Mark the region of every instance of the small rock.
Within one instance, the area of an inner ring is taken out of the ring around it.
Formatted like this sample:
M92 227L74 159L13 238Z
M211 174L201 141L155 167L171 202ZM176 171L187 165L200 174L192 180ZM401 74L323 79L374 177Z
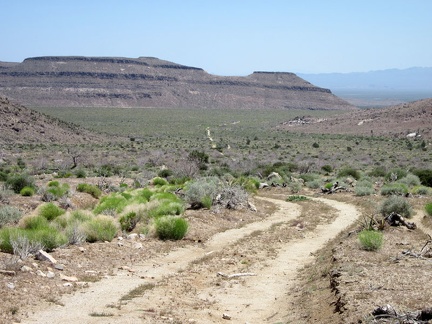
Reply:
M118 242L117 245L120 247L124 245L122 242Z
M46 273L46 277L49 278L54 278L55 277L55 273L51 271L49 271Z
M74 276L66 276L62 274L60 274L60 276L61 280L70 282L74 282L78 281L78 278Z
M135 243L133 247L136 249L140 249L144 247L143 246L142 243L136 243L136 245Z
M84 249L86 248L82 247L77 248L79 249L79 251L83 252L86 250Z
M38 276L45 277L47 276L43 271L39 270L37 270L36 273Z
M13 283L8 283L7 286L9 289L15 289L15 284Z
M40 266L36 263L32 263L32 265L34 268L38 268Z
M119 237L117 238L119 241L123 240L123 237Z
M73 284L69 282L62 285L65 287L72 287L73 285Z
M64 270L64 265L62 264L57 264L53 267L56 269L62 271Z
M53 264L56 264L57 262L50 254L42 250L40 250L36 253L36 257L38 260L45 261L49 261Z
M131 233L133 234L129 234L127 237L127 239L132 240L137 239L138 235L137 233Z
M24 265L25 266L21 267L21 271L24 272L28 272L32 271L32 268L28 266Z
M222 318L227 320L231 320L231 316L225 313L222 315Z
M143 234L139 234L139 238L143 240L144 239L147 237Z

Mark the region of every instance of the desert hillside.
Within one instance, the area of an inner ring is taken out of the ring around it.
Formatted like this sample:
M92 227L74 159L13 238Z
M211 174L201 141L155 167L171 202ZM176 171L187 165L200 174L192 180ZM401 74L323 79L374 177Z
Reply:
M0 96L0 144L39 143L51 143L64 144L81 143L107 140L104 136L85 130L80 127L48 116L27 108L21 105L12 102L6 98Z
M255 108L272 109L311 109L350 110L355 109L352 105L332 94L330 90L315 86L292 73L274 72L256 72L244 77L227 77L212 75L199 68L182 65L150 57L130 58L98 57L36 57L27 59L20 63L12 63L0 62L0 94L30 107L154 107L170 108L245 109Z
M345 113L332 118L320 119L309 118L308 116L302 116L290 121L284 121L281 125L281 127L288 130L299 131L310 133L337 134L364 135L384 136L393 137L432 138L432 98L402 104L386 108L370 109L360 110L353 112Z

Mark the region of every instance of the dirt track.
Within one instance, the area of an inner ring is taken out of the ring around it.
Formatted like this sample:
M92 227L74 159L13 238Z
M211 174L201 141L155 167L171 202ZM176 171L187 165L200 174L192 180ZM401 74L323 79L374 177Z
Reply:
M315 215L323 220L313 230L293 229L292 222L301 216L301 206L277 199L261 198L278 205L278 210L263 221L255 222L238 229L229 230L215 235L207 242L188 246L158 257L142 264L137 264L132 267L134 272L123 270L115 276L110 276L71 296L66 296L61 299L62 306L51 306L33 314L22 323L52 323L55 318L55 323L227 323L223 316L231 318L231 323L273 323L290 321L293 307L290 291L294 285L298 269L313 260L313 253L358 218L359 213L353 205L322 198L313 199L318 203L325 204L338 211L329 223L323 215ZM244 276L228 278L217 273L229 274L248 274ZM133 289L139 292L136 296L126 298ZM300 233L292 240L287 231Z

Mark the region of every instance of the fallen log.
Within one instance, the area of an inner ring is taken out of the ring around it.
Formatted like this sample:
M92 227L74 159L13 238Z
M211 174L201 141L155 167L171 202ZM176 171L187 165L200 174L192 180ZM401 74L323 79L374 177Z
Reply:
M404 217L394 212L391 213L391 214L386 217L385 218L386 222L391 226L404 226L408 228L409 229L416 229L417 227L415 223L413 222L409 222L405 221Z

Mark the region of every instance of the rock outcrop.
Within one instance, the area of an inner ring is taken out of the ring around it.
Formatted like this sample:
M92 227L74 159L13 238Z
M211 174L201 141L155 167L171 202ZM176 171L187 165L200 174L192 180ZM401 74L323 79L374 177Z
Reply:
M199 68L186 66L149 57L131 58L97 57L64 57L51 56L29 58L20 63L12 63L0 62L0 94L28 106L65 107L140 107L226 109L323 109L340 110L355 109L350 104L332 94L330 90L314 86L292 73L276 72L256 72L244 77L227 77L211 75Z

